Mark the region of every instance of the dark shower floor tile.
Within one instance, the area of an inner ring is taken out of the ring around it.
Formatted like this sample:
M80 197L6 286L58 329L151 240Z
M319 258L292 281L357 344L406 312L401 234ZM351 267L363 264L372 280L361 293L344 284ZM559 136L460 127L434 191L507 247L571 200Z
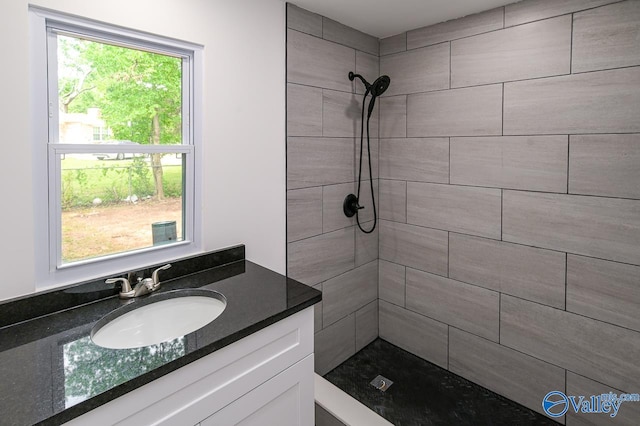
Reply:
M392 423L397 426L420 425L471 425L475 426L492 425L498 426L533 425L557 425L559 424L531 410L407 352L381 339L377 339L326 375L326 379ZM370 383L379 374L394 382L385 393L375 388Z

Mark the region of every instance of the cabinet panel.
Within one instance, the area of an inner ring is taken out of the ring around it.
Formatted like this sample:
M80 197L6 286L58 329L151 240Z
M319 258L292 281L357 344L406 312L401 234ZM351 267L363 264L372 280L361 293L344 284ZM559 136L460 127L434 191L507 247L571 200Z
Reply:
M134 390L71 421L67 425L85 425L100 426L104 425L137 426L142 424L151 425L171 425L182 426L196 423L229 404L241 396L313 352L313 307L310 307L257 332L247 337Z
M254 426L274 425L287 426L313 425L314 421L313 368L313 355L311 355L284 371L201 422L201 426L233 425Z

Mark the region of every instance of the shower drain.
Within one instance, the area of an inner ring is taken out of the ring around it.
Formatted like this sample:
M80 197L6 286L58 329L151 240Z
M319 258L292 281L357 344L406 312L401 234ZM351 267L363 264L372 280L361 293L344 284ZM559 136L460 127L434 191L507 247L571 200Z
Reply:
M385 391L389 389L389 388L393 383L394 382L380 375L379 375L371 381L370 384L376 388L384 392Z

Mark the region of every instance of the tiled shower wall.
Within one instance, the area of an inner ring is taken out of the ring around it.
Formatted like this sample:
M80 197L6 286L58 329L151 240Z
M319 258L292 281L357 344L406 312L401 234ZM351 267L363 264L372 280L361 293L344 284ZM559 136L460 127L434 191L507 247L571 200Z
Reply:
M334 21L289 4L287 10L287 261L289 276L323 291L323 302L316 306L315 370L321 374L328 372L378 336L378 230L368 235L356 230L355 220L347 218L342 211L343 199L350 193L355 193L356 167L358 160L361 110L364 87L361 83L348 81L348 72L353 71L361 74L369 81L373 81L379 74L379 40ZM371 229L373 217L368 174L362 185L360 203L366 206L359 216L365 229ZM370 127L374 185L377 189L378 147L378 112L376 107Z
M379 268L379 336L426 359L540 412L544 394L557 389L573 396L640 391L640 133L640 0L528 0L518 3L380 40L380 73L391 76L391 86L380 102L379 182L380 202ZM640 402L623 404L615 424L638 424ZM566 414L566 425L599 423L607 418Z

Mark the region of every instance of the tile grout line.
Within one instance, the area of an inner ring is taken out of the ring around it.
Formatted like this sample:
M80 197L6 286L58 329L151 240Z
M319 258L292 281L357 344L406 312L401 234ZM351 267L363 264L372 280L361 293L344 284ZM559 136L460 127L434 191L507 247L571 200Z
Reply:
M449 89L453 88L452 87L452 45L452 41L449 41Z
M448 166L449 171L448 178L448 184L451 184L451 139L453 138L449 137L448 139L449 141L449 162Z
M567 172L566 170L567 178L567 189L566 194L570 194L569 188L570 178L570 151L571 139L570 135L567 135Z
M403 308L407 309L406 308L406 301L407 283L407 267L403 265L404 279L404 297Z
M570 41L570 45L569 66L569 75L573 74L573 68L572 64L573 58L573 50L574 30L574 25L575 13L571 13L570 15L571 19L571 26L570 30L571 36Z
M568 282L568 253L565 253L565 265L564 290L564 311L567 311L567 302Z
M500 241L504 241L503 236L503 231L504 227L503 223L504 213L504 189L501 188L501 216L500 237Z
M450 272L450 257L451 235L451 231L448 231L447 242L447 278L449 278L451 277Z
M404 181L405 183L405 212L404 223L408 224L408 184L409 182L408 181Z
M505 107L504 109L505 91L505 84L503 81L502 86L502 92L501 115L501 135L504 136L504 113Z
M498 293L499 297L498 314L498 344L501 344L501 300L502 292L500 292Z
M450 370L450 334L451 326L447 324L447 370L451 371Z

